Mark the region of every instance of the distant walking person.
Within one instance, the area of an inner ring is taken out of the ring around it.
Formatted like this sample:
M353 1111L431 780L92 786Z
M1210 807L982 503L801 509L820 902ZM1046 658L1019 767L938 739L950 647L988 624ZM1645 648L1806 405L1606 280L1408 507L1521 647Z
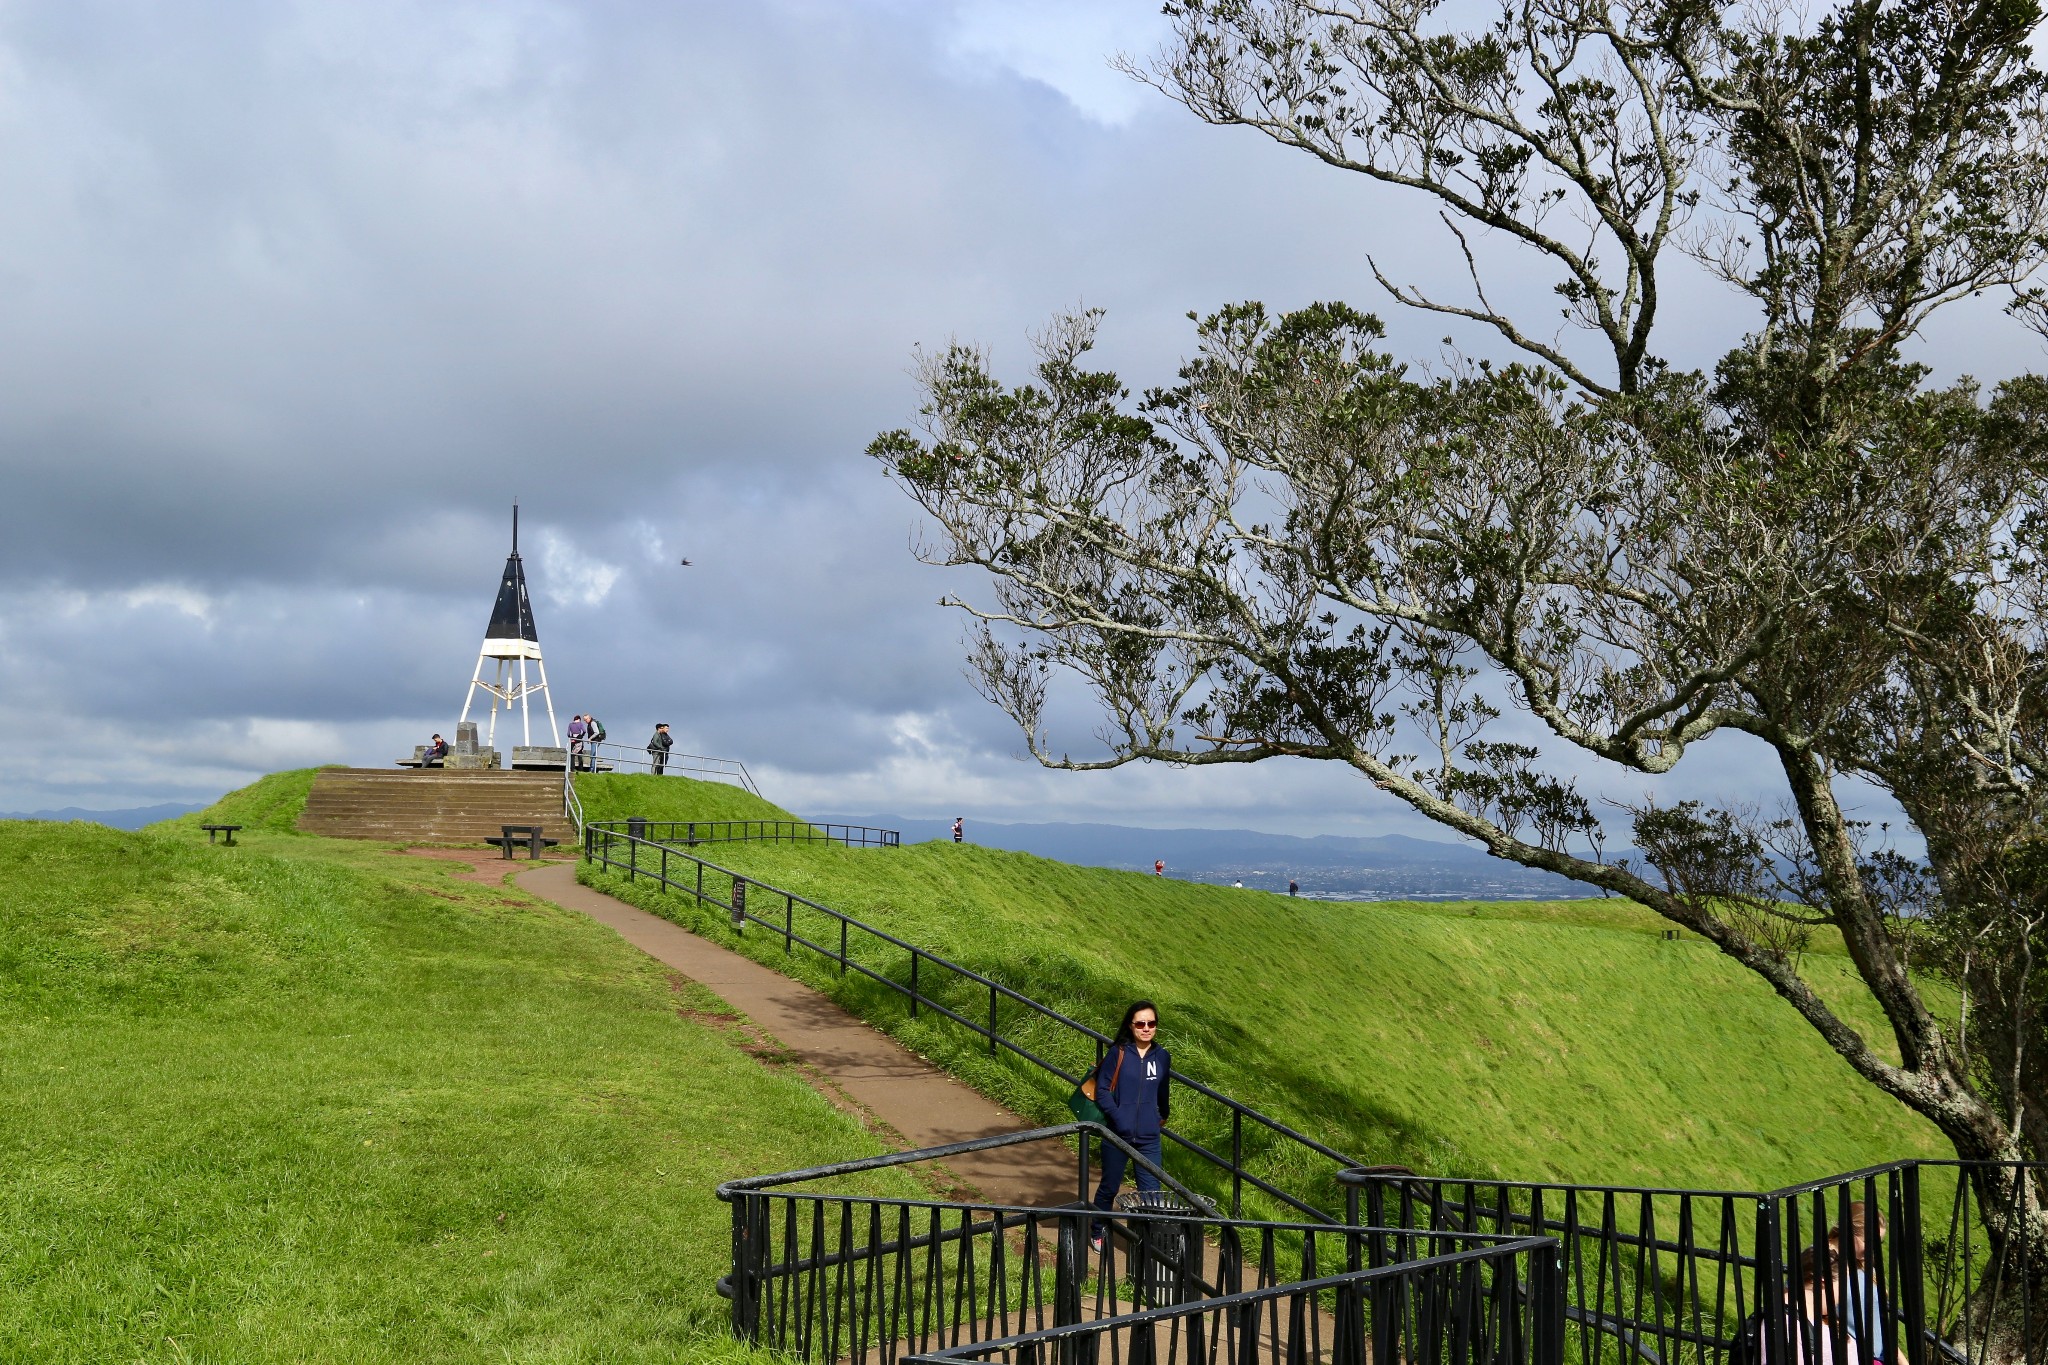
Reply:
M1298 880L1291 878L1288 885L1288 893L1290 897L1298 896L1299 888Z
M653 774L660 777L664 772L666 761L673 744L667 723L658 723L646 747L651 760Z
M1113 1044L1096 1069L1096 1104L1102 1109L1108 1127L1155 1166L1161 1164L1161 1133L1170 1113L1170 1053L1157 1044L1158 1010L1151 1000L1138 1000L1127 1009ZM1106 1142L1102 1146L1102 1178L1092 1201L1099 1210L1108 1211L1125 1175L1128 1159L1122 1150ZM1154 1191L1160 1188L1156 1175L1141 1166L1134 1177L1139 1191ZM1093 1241L1099 1246L1103 1226L1098 1220L1093 1231Z
M964 839L964 821L962 817L956 817L951 826L952 841L956 844L962 843Z
M1154 868L1155 876L1163 876L1165 868L1163 859L1155 860Z

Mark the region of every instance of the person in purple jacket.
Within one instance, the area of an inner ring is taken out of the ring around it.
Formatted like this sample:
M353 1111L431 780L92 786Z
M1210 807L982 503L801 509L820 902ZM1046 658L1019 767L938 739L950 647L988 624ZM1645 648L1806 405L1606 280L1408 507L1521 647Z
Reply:
M1158 1010L1151 1000L1138 1000L1127 1009L1112 1047L1106 1052L1096 1071L1096 1100L1110 1129L1156 1166L1162 1164L1161 1134L1170 1112L1170 1053L1157 1043ZM1103 1176L1092 1200L1098 1209L1108 1211L1122 1182L1129 1159L1122 1150L1105 1142L1101 1148ZM1140 1165L1135 1176L1139 1191L1154 1191L1160 1188L1157 1176ZM1103 1225L1098 1221L1093 1232L1094 1244L1100 1246Z

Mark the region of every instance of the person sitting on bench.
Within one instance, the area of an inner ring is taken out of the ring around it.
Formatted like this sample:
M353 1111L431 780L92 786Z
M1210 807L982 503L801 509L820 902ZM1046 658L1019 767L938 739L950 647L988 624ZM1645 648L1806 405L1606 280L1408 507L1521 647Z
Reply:
M449 752L449 744L437 733L432 736L432 741L422 752L422 767L442 767Z

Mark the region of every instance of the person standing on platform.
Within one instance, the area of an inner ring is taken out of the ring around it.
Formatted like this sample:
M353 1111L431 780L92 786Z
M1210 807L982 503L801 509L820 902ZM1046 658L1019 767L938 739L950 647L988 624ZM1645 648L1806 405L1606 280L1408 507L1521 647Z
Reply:
M964 841L964 818L956 817L951 826L952 841L957 845Z
M574 714L566 728L572 767L581 771L585 765L587 728L582 713Z
M651 761L653 774L657 776L663 775L667 758L674 744L667 723L657 723L653 734L646 747Z
M1157 1044L1158 1010L1151 1000L1137 1000L1127 1009L1113 1045L1096 1068L1096 1103L1102 1110L1108 1127L1155 1166L1162 1164L1161 1134L1170 1114L1170 1053ZM1107 1143L1101 1145L1102 1177L1093 1201L1098 1210L1109 1211L1129 1161L1121 1149ZM1139 1191L1157 1191L1160 1187L1156 1174L1140 1165L1134 1177ZM1104 1225L1098 1221L1092 1233L1093 1244L1099 1248Z

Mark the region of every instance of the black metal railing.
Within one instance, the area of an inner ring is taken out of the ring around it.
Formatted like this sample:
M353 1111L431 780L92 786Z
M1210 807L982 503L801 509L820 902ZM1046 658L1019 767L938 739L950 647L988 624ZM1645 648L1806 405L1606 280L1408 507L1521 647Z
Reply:
M901 837L899 831L855 825L791 820L659 821L641 819L594 821L593 825L617 830L653 842L690 847L703 844L730 842L807 843L834 843L849 847L900 847Z
M1753 1227L1763 1196L1748 1192L1528 1183L1434 1178L1381 1167L1347 1171L1347 1222L1558 1239L1565 1310L1574 1358L1584 1362L1627 1358L1659 1364L1724 1361L1757 1301Z
M1294 1362L1436 1361L1492 1365L1560 1365L1561 1326L1554 1325L1556 1241L1434 1230L1397 1230L1224 1218L1104 1128L1069 1125L729 1183L718 1191L733 1207L733 1270L719 1288L731 1298L733 1330L743 1340L806 1360L886 1365L906 1357L1086 1362L1165 1361ZM919 1163L1079 1137L1082 1189L1089 1143L1112 1142L1161 1180L1178 1208L1103 1213L1082 1201L1052 1209L798 1188Z
M703 859L679 844L633 835L619 822L593 822L585 829L584 858L634 880L645 879L726 913L735 929L755 924L780 938L787 953L803 949L836 964L839 976L858 975L903 998L913 1019L928 1013L964 1028L985 1042L990 1055L1012 1055L1064 1088L1075 1086L1104 1056L1112 1038L1009 986L820 903ZM1193 1182L1240 1216L1252 1196L1263 1196L1284 1210L1323 1222L1339 1222L1336 1174L1359 1164L1353 1158L1179 1071L1175 1072L1175 1123L1165 1128L1164 1139L1195 1162ZM1091 1060L1071 1067L1048 1049L1093 1056ZM1049 1036L1050 1043L1023 1035L1021 1028ZM896 957L900 971L885 970L887 957ZM1279 1183L1292 1173L1296 1188Z
M1908 1160L1769 1192L1424 1178L1399 1168L1370 1168L1198 1081L1176 1075L1180 1091L1212 1105L1220 1122L1175 1124L1164 1136L1193 1162L1182 1171L1241 1220L1250 1194L1315 1221L1265 1223L1284 1241L1315 1228L1327 1248L1338 1216L1315 1203L1311 1187L1326 1171L1329 1194L1344 1185L1342 1225L1419 1234L1553 1239L1559 1247L1557 1290L1572 1356L1582 1365L2048 1365L2048 1327L2021 1241L2048 1245L2048 1218L2038 1192L2048 1180L2044 1165ZM929 1011L1066 1086L1087 1073L1050 1055L1061 1038L1103 1054L1109 1038L1007 985L809 899L756 881L663 840L636 836L613 822L586 829L585 858L729 913L734 928L763 927L793 955L800 947L905 999L913 1018ZM1009 1210L983 1230L992 1237L1018 1232ZM1389 1264L1390 1252L1366 1239L1367 1266ZM1299 1281L1316 1278L1320 1263L1312 1241ZM1279 1184L1279 1168L1292 1165L1296 1188ZM1040 1234L1054 1213L1035 1210ZM974 1236L954 1229L940 1243Z
M1014 1365L1121 1365L1306 1365L1310 1361L1346 1365L1385 1361L1411 1365L1564 1365L1561 1320L1554 1315L1555 1244L1542 1238L1451 1251L1386 1266L1275 1285L930 1351L908 1358L913 1362L999 1361Z
M657 761L654 752L626 744L585 740L571 742L567 750L568 765L573 772L585 775L617 771L693 777L731 783L758 797L760 790L743 762L739 760L670 750Z
M1776 1365L1958 1365L1989 1360L2048 1364L2031 1276L2021 1272L2016 1237L1994 1238L1992 1230L2024 1229L2041 1214L2035 1192L2042 1166L1909 1159L1764 1193L1439 1179L1371 1167L1346 1173L1348 1222L1555 1237L1561 1245L1563 1289L1575 1358L1643 1361L1655 1365ZM1982 1201L1987 1187L1999 1202L1987 1218Z

